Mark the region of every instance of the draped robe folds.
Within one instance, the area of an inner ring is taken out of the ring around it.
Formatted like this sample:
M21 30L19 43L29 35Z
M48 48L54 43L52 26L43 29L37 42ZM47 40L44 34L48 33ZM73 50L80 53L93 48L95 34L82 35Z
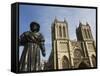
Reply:
M24 46L24 48L19 62L20 66L19 67L20 71L33 71L40 70L40 51L41 49L41 53L45 52L44 42L44 38L42 34L38 32L36 33L28 31L28 32L23 33L20 37L19 41L19 45L22 46Z

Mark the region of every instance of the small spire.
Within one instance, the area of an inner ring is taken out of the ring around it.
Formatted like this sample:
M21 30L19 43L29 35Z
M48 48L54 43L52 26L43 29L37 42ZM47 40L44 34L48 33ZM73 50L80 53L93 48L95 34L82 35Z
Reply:
M55 15L55 19L54 22L57 22L57 17Z
M80 20L79 21L79 26L82 26L82 24Z
M65 17L64 16L64 21L67 25L68 24Z
M78 25L76 25L76 30L78 27Z
M89 26L88 22L86 22L86 25Z
M81 23L80 19L79 21L79 25Z
M66 18L64 16L64 22L66 22Z

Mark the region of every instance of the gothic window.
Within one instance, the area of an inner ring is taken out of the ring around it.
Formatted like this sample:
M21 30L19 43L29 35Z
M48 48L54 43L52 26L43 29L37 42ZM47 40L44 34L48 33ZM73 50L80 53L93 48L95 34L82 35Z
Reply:
M84 38L85 36L85 32L83 28L82 33Z
M69 67L69 61L67 57L65 56L63 56L62 61L62 69L68 69Z
M93 67L96 67L96 59L95 55L93 55L91 56Z
M86 29L87 34L87 38L91 38L90 34L88 29Z
M81 51L79 49L75 49L74 53L74 57L77 58L81 58L82 56Z
M90 29L89 28L88 33L90 38L92 38L92 34Z
M88 38L87 29L84 29L85 34L85 38Z
M90 34L88 29L87 28L88 37L91 38Z
M87 28L86 30L87 38L89 38L89 34Z
M86 68L90 68L89 67L86 63L82 62L81 62L78 67L78 68L82 69Z
M62 33L61 26L59 26L59 33L60 37L62 37Z
M92 35L91 30L89 30L90 36L92 38L93 38Z
M66 33L64 25L63 27L63 33L64 37L66 37Z

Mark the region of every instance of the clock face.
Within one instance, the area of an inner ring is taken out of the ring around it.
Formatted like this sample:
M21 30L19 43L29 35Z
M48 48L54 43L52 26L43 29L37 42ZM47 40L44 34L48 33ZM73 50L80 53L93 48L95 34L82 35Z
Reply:
M81 56L81 51L78 49L74 51L74 57L77 58L81 58L82 54Z

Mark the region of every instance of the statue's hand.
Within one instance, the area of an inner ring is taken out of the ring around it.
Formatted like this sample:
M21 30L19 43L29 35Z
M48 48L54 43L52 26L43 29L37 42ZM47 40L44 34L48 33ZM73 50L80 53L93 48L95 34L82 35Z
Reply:
M46 53L45 55L45 52L42 52L42 54L45 58Z

